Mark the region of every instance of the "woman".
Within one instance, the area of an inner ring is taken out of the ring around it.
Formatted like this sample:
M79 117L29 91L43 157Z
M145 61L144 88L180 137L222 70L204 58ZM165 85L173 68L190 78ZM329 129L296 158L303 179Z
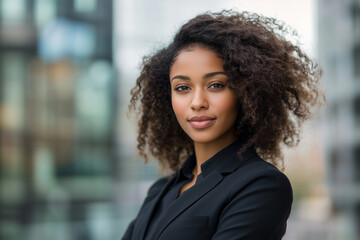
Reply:
M147 159L148 155L154 156L165 170L171 170L173 174L158 180L150 188L137 217L130 224L122 239L159 239L164 240L187 239L281 239L285 233L292 202L292 190L289 180L277 167L282 168L281 145L294 146L298 143L299 125L310 116L309 108L317 103L319 98L318 81L320 77L320 70L300 49L282 36L289 29L274 19L244 12L223 11L219 13L209 13L197 16L182 26L170 44L153 55L144 59L143 68L132 94L130 109L134 109L140 100L140 113L138 147L141 155Z

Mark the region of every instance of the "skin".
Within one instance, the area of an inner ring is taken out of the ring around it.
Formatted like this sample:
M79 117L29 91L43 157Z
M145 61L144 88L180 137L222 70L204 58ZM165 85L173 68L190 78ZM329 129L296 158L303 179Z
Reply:
M234 126L238 111L235 93L227 85L228 78L223 68L223 60L212 51L199 46L182 50L176 58L170 70L171 96L172 107L178 121L182 128L194 142L195 155L197 163L193 172L194 178L182 188L181 193L196 183L196 178L201 172L201 164L237 139ZM203 121L189 121L194 116L204 116L209 118L209 120Z

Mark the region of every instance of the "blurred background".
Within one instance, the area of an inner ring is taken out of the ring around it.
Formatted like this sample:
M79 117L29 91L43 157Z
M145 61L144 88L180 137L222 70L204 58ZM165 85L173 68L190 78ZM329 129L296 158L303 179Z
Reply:
M285 167L294 189L294 205L284 240L360 240L360 0L224 0L170 1L158 0L0 0L0 240L107 240L120 239L128 224L136 215L150 185L161 175L154 160L145 165L136 153L136 119L126 117L129 92L137 78L142 57L152 53L168 43L179 26L189 19L202 12L234 8L255 12L282 20L297 30L302 48L321 65L324 71L322 86L327 96L327 105L317 112L317 116L303 127L301 144L295 149L285 149Z

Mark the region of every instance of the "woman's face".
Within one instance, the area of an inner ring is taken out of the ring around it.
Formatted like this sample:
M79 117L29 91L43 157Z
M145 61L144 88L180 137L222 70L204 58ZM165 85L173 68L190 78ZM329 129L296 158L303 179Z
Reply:
M210 143L235 140L236 136L234 126L237 115L237 106L235 94L227 85L228 77L225 73L223 67L223 60L216 55L213 51L197 46L193 48L182 50L176 58L170 70L171 94L172 107L178 121L182 128L195 143Z

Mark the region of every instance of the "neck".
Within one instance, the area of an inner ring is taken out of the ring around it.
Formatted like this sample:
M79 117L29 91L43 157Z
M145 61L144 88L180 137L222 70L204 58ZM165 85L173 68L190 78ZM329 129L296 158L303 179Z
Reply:
M216 141L203 143L199 142L194 142L194 147L196 159L196 166L193 172L194 176L200 175L201 171L201 165L217 153L234 142L237 138L235 134L231 135L229 135L223 138Z

